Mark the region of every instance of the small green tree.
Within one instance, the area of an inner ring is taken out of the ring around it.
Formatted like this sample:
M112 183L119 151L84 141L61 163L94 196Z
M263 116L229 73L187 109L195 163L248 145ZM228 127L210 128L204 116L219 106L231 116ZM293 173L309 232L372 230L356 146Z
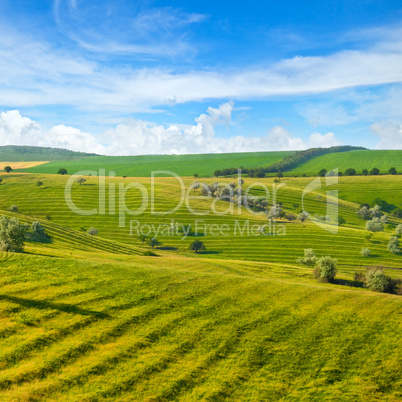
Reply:
M360 252L360 255L364 257L369 257L371 252L371 250L367 247L363 247Z
M5 171L8 173L12 171L13 169L9 166L5 166L4 168L4 172Z
M356 175L356 170L353 168L349 168L345 170L344 174L347 176L352 176Z
M81 185L86 182L86 179L85 179L81 177L82 178L80 178L76 181Z
M399 240L397 236L390 236L388 244L387 249L390 253L394 254L398 254L400 252L399 245Z
M68 173L68 171L64 168L60 168L57 173L61 175L64 175Z
M139 236L139 240L143 243L145 243L146 239L147 241L147 236L143 234L142 234L140 235Z
M345 218L342 217L344 216L339 215L338 218L338 225L344 225L346 222Z
M10 212L17 213L19 210L18 206L16 205L11 205L8 209Z
M363 169L362 172L363 175L367 176L369 173L367 169Z
M391 167L388 172L389 174L393 175L397 174L397 172L396 168L392 167Z
M196 252L194 253L198 253L198 251L206 250L205 249L205 245L200 240L196 239L190 245L189 249Z
M277 174L278 179L279 178L282 178L283 176L283 174L280 170Z
M317 260L316 265L316 269L314 270L314 274L315 278L321 282L326 282L330 283L334 281L337 271L337 260L329 256L324 256Z
M10 218L3 216L0 219L0 248L2 251L13 252L23 251L24 244L27 228L27 226L20 223L19 219L14 217Z
M316 264L317 260L317 258L315 252L311 248L309 249L304 249L304 257L300 257L296 260L300 263L309 266L313 266Z
M320 177L324 177L326 175L327 171L326 169L321 169L318 174Z
M380 172L381 171L377 168L373 168L370 172L370 175L378 175Z
M42 236L45 235L45 230L44 228L39 221L34 221L31 226L31 232L34 234Z
M153 248L155 248L157 246L161 244L157 239L156 237L153 237L149 239L148 244L150 246Z
M364 286L374 291L381 292L386 292L390 293L394 292L400 283L400 280L394 280L388 276L384 273L382 267L371 267L366 270L364 277Z
M194 175L194 178L198 178L199 176L196 172Z
M91 227L87 230L87 234L88 234L92 236L96 236L98 234L98 230L96 228L92 227Z
M37 185L37 187L41 188L43 186L43 182L42 181L38 181L36 185Z
M373 232L385 231L384 230L384 225L378 217L375 217L368 221L366 223L366 230Z
M395 235L397 236L401 236L402 234L402 224L400 224L396 227L395 231Z

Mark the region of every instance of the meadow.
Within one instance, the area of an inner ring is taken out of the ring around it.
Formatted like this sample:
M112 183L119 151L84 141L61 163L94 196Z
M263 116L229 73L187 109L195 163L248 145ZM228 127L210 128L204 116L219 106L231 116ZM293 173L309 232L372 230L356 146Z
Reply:
M242 153L210 154L184 155L160 155L138 156L99 156L89 157L72 161L62 161L50 162L46 164L23 170L25 172L55 174L61 168L65 168L71 174L84 170L90 170L99 171L99 169L105 169L107 173L112 170L117 176L144 177L150 177L152 171L170 171L182 176L192 176L195 174L208 177L214 175L214 171L222 168L241 167L266 166L282 159L286 156L293 154L294 152L282 151L284 152L264 152Z
M220 200L213 204L218 213L212 213L212 199L192 189L190 205L197 213L209 211L208 215L193 215L184 204L170 215L152 214L150 201L140 216L126 215L126 227L119 227L119 209L124 189L127 208L138 209L142 202L141 193L136 189L125 190L134 181L151 193L151 178L105 178L105 215L79 216L68 208L64 196L68 176L44 174L0 174L0 210L2 215L15 216L28 223L39 220L51 239L43 242L28 241L24 253L0 253L0 401L89 401L108 400L169 401L198 401L337 400L348 401L379 400L398 401L402 399L401 295L376 293L356 285L355 274L370 266L382 265L387 275L401 279L401 256L387 252L387 242L400 220L390 217L386 230L367 238L365 222L355 214L360 203L371 202L380 197L401 208L402 176L339 177L339 212L346 220L337 233L331 233L313 223L278 219L276 223L285 229L285 235L234 235L235 226L267 224L265 215L244 210L228 214L229 203ZM244 187L254 184L249 194L264 196L263 188L257 182L266 185L272 203L274 191L286 212L296 214L303 207L313 214L326 214L328 188L321 178L322 187L302 197L303 190L312 179L287 177L276 188L273 178L257 179L245 178ZM181 233L157 237L163 243L154 249L157 257L143 256L149 248L136 234L130 235L130 220L137 220L143 225L171 224L172 220L181 224L195 226L197 219L208 225L228 226L228 235L216 237L201 224L199 238L206 244L206 251L196 255L188 249L195 233L184 239ZM318 283L313 277L312 269L295 262L311 246L319 256L328 254L338 259L338 274L335 284ZM160 177L155 180L155 213L176 208L180 201L181 187L176 178ZM73 183L71 195L74 204L83 209L99 208L100 182L98 177L88 176L83 184ZM362 257L359 252L363 246L372 249L371 257ZM96 237L85 233L91 225L100 231ZM183 183L187 189L195 180L186 177ZM8 212L10 205L18 205L18 212ZM229 183L234 178L222 178L218 182ZM198 180L212 184L214 178Z
M398 172L402 172L402 150L355 150L346 152L328 154L316 157L307 162L293 169L289 173L298 175L302 174L313 175L317 175L321 169L325 169L329 171L336 168L341 172L345 172L346 169L353 168L361 175L363 169L367 169L369 171L374 168L378 168L382 174L386 174L391 167L395 167Z

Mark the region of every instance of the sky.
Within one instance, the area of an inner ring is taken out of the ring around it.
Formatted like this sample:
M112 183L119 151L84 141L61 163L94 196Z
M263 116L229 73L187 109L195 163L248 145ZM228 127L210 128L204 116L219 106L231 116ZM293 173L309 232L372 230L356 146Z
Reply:
M213 1L53 0L1 0L0 5L0 145L31 145L57 147L109 155L170 154L292 150L339 145L355 145L375 149L402 149L402 2L380 0L276 1Z

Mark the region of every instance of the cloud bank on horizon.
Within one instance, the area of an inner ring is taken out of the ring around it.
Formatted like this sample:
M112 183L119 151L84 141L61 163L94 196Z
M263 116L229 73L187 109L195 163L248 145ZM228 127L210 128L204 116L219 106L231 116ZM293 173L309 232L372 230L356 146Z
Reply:
M176 7L164 7L157 2L55 0L51 8L46 4L28 7L25 1L6 1L0 7L0 144L55 146L80 151L84 150L109 155L226 152L303 149L310 147L349 144L385 149L402 149L402 84L402 25L396 18L402 7L387 0L380 7L373 4L365 5L365 14L355 5L338 5L327 9L319 2L311 1L308 12L296 2L290 7L269 4L245 7L236 0L230 10L209 1L199 5L178 1Z

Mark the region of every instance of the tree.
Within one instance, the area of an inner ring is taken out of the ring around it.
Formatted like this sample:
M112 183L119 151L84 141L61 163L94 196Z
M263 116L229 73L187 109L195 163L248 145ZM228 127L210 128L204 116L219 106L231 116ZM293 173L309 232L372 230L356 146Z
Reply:
M399 245L399 240L397 236L391 236L388 243L387 249L390 253L394 254L398 254L400 252Z
M316 263L317 267L314 271L314 275L316 279L317 279L321 282L326 282L330 283L334 281L337 271L337 260L329 256L322 256Z
M196 172L194 175L194 178L198 178L199 176Z
M155 246L157 246L161 244L156 238L157 237L153 237L149 239L148 244L150 246L153 248L155 248Z
M326 169L321 169L318 174L320 177L324 177L326 175L327 171Z
M43 186L43 182L42 181L38 181L36 185L37 185L37 187L41 188Z
M362 172L363 175L367 176L369 173L367 169L363 169Z
M389 277L385 275L382 268L378 267L372 267L367 269L364 275L364 286L374 291L381 292L391 292L395 289L398 284L398 281L394 281Z
M317 260L317 258L314 251L310 248L311 249L304 249L304 257L300 257L296 260L300 263L304 265L310 266L314 266L316 264Z
M2 251L13 252L23 251L24 244L27 228L27 226L20 223L19 219L14 217L10 218L3 216L0 219L0 248Z
M33 234L39 235L41 236L45 235L45 230L44 228L39 221L34 221L31 226L31 230Z
M357 212L358 215L364 219L366 219L366 220L370 218L370 212L368 207L366 206L362 206Z
M360 255L364 257L368 257L370 255L371 251L368 247L363 247L360 252Z
M92 236L96 236L98 234L98 230L96 228L92 227L91 227L87 230L87 234L88 234Z
M9 166L5 166L4 168L4 172L5 171L8 173L12 171L13 169Z
M220 170L215 170L214 175L215 177L219 177L222 176L222 171Z
M190 245L189 249L196 252L194 253L198 253L198 251L202 251L205 250L205 245L200 240L196 239Z
M351 176L356 175L356 170L353 168L350 168L346 169L344 174L347 176Z
M385 231L384 230L384 224L379 220L381 219L377 217L373 217L372 220L367 221L366 224L366 230L373 232Z
M67 174L69 172L64 168L60 168L57 173L63 175Z
M402 209L400 208L395 209L392 213L392 216L398 218L402 218Z
M147 236L143 234L142 233L139 237L139 238L142 243L145 243L146 239L147 241Z
M342 225L346 223L345 217L344 219L340 214L338 217L338 225Z
M308 217L308 213L305 211L303 211L297 215L297 218L302 222L304 222Z
M402 224L400 224L396 227L395 232L396 236L398 236L402 235Z
M373 217L378 217L378 218L382 216L383 214L381 210L381 206L380 206L376 204L374 207L369 210L370 215Z
M124 181L127 177L128 176L122 176L123 178Z
M393 167L391 167L388 172L389 174L393 175L397 174L397 170Z
M378 175L380 172L381 171L377 168L373 168L370 172L370 175Z
M85 179L81 177L76 181L81 185L86 182L86 179Z
M283 176L283 174L280 170L277 174L278 179L279 178L282 178Z
M7 209L11 212L17 213L19 209L17 205L12 205Z
M275 204L277 205L272 206L269 211L267 215L268 219L272 222L276 221L275 220L275 219L280 217L282 212L282 208L280 204Z
M264 171L262 170L258 170L256 174L257 178L265 178L266 175Z

